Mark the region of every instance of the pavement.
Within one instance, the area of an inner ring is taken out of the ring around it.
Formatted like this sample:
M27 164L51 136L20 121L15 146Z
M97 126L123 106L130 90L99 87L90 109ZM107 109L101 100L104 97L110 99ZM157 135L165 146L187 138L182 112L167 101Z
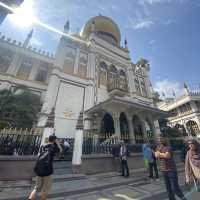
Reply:
M63 164L63 169L59 168L53 178L54 181L52 190L49 195L48 199L51 200L163 200L167 199L166 191L164 185L162 178L158 181L150 181L147 176L143 169L136 170L132 170L129 178L120 177L118 173L108 173L95 175L91 175L87 176L83 174L67 174L61 173L65 166ZM18 182L0 183L0 200L25 200L34 184L34 179L33 182L32 187L30 182L20 181ZM195 200L200 199L200 193L196 192L197 191L191 193L185 188L184 184L185 180L184 179L183 166L178 166L179 172L179 181L181 186L184 191L188 195L188 199Z

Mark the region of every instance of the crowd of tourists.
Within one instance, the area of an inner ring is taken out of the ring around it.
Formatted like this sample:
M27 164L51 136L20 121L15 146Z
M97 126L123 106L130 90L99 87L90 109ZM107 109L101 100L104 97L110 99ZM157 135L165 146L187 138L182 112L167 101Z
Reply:
M169 144L167 139L160 137L158 141L157 145L143 144L142 149L144 164L148 172L148 175L151 181L155 180L159 180L159 174L157 164L159 160L159 164L160 174L162 175L165 185L169 200L176 200L175 195L177 195L180 199L184 200L188 199L184 195L179 185L178 180L178 176L177 169L172 149ZM51 176L53 173L53 161L54 157L59 151L62 155L63 150L63 146L65 150L70 147L66 142L62 144L58 141L55 135L51 135L46 145L41 147L36 164L35 165L34 170L37 176L36 179L36 184L28 199L31 200L35 200L37 193L40 193L41 200L46 200L48 193L51 188L52 182ZM186 152L185 161L185 179L187 184L195 187L197 191L199 190L200 180L200 153L199 144L195 139L191 139L186 142L188 147ZM130 152L124 141L121 141L118 146L112 149L112 153L116 162L121 165L119 171L121 175L127 178L130 176L128 164L128 159Z

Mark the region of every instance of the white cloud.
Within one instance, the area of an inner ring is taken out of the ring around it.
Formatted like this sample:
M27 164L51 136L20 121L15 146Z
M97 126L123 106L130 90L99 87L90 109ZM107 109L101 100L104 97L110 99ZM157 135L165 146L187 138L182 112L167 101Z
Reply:
M163 3L167 3L171 1L172 0L139 0L139 3L144 5L145 3L148 4L153 5L154 4Z
M39 47L43 46L43 44L40 40L36 38L32 38L30 42L31 44L31 45Z
M155 39L154 41L153 39L149 41L150 46L151 45L155 44Z
M159 93L162 97L162 93L164 92L167 98L168 97L173 97L173 91L174 91L177 97L183 94L183 87L181 83L179 82L174 81L170 81L166 79L165 80L159 81L156 82L154 88L155 91L159 92Z
M149 20L145 20L140 22L139 22L135 24L134 29L138 30L139 29L147 29L151 27L154 23L153 21Z

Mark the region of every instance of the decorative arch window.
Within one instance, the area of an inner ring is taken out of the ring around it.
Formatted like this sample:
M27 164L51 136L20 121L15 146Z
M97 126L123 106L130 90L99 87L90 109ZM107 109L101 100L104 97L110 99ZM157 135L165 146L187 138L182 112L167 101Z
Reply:
M64 72L69 74L73 74L74 70L74 66L76 54L76 49L71 47L68 47L67 50L65 57L65 60L63 66L63 70Z
M110 72L116 74L118 73L117 68L113 65L111 65L109 69Z
M80 52L79 62L78 67L78 76L82 78L86 78L87 74L87 65L88 55L86 53L82 52Z
M140 87L139 79L136 77L134 81L135 83L136 94L140 96L141 96L141 92Z
M99 66L99 85L103 85L106 86L107 84L107 74L108 68L106 63L105 62L101 62Z
M125 71L121 69L119 72L120 82L120 86L121 88L126 90L128 86L127 85L127 80Z
M40 65L37 71L37 74L35 80L37 81L44 82L44 84L47 80L47 78L49 74L49 67L48 63L44 62L40 62Z
M113 85L114 87L117 81L118 73L117 69L114 65L110 65L109 67L108 78L108 85L113 87Z
M12 51L6 49L0 48L0 73L6 73L12 61L13 57L13 52L10 52Z
M34 60L30 57L24 57L22 60L21 65L18 71L17 76L21 78L26 80L27 79L28 79L30 73L34 63Z

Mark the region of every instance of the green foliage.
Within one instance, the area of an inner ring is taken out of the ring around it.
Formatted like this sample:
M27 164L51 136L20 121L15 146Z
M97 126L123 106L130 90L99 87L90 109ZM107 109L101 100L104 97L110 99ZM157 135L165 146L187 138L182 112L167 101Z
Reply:
M31 128L33 125L37 120L39 111L40 111L41 107L41 103L40 98L38 95L34 94L27 88L23 86L24 87L19 87L9 90L4 90L0 91L0 120L8 123L10 127L23 128Z
M5 128L9 127L9 123L5 121L0 121L0 130Z

